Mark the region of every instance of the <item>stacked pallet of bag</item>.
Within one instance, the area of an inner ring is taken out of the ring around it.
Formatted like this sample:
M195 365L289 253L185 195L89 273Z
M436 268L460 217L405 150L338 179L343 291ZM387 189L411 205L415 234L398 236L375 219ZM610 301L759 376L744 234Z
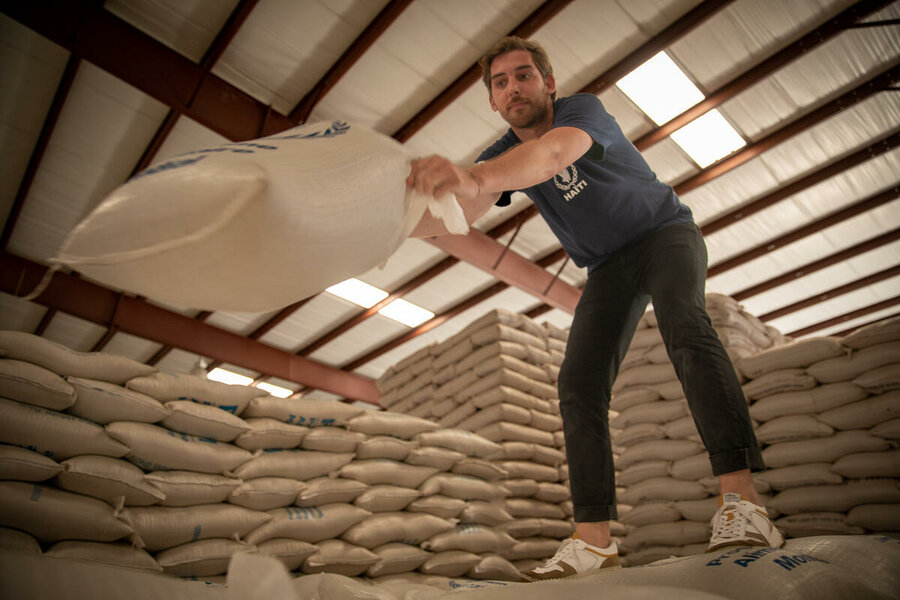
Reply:
M739 364L742 372L753 379L744 385L752 417L761 423L756 432L769 470L760 476L775 492L768 505L781 515L775 523L789 538L814 535L882 533L900 536L900 387L900 316L858 329L842 338L826 337L808 338L743 359Z
M464 430L439 427L435 422L419 417L383 411L368 411L349 421L348 431L368 436L357 445L356 459L340 469L336 476L362 492L352 502L371 512L340 536L342 544L365 549L378 559L364 570L368 577L379 578L412 572L433 576L517 580L517 569L502 556L516 541L499 527L513 518L503 510L503 500L511 493L499 482L504 473L486 458L499 450L498 444Z
M619 520L628 528L619 549L626 565L637 565L672 556L685 556L704 551L710 535L709 522L715 512L718 486L677 377L662 341L653 311L644 314L624 359L613 387L610 424L616 458ZM748 313L734 299L718 294L707 294L706 302L711 321L733 363L784 342L784 336ZM770 491L764 482L756 481L761 494Z
M253 456L250 451L230 442L254 428L239 416L251 399L267 393L251 387L231 386L197 377L164 374L151 367L123 357L101 353L79 353L28 333L0 331L2 360L0 437L3 469L2 525L32 536L47 555L108 563L182 575L222 574L233 552L252 548L236 540L272 517L245 507L242 480L227 475Z
M157 369L122 357L92 353L78 353L34 335L5 330L0 333L0 516L0 547L10 550L57 557L106 562L132 568L160 572L160 566L149 553L130 544L135 529L121 518L119 496L137 504L158 502L163 494L143 481L143 472L121 458L129 452L128 447L108 434L103 425L81 417L76 409L77 387L121 390L123 403L128 394L122 384L134 377L152 375ZM137 411L158 412L157 421L169 412L159 403L151 399L147 406L136 407ZM101 410L105 400L85 401L83 405ZM106 402L113 410L118 399L112 392Z
M194 376L158 373L151 367L112 355L87 354L92 361L111 361L122 373L73 370L45 358L81 356L41 338L17 332L1 332L4 357L0 384L0 409L0 547L164 572L178 576L213 577L224 573L234 552L256 551L278 557L292 571L376 576L417 570L424 574L515 579L515 568L498 554L516 541L492 525L503 518L495 504L509 493L494 482L501 471L481 457L498 452L499 445L465 431L441 430L433 421L356 407L332 400L274 398L256 388L227 385ZM38 348L30 354L17 351L21 345Z
M496 309L482 316L448 339L420 350L386 371L377 383L382 393L380 403L389 411L409 414L432 420L442 427L468 431L498 444L501 450L490 460L502 473L500 482L511 494L502 502L508 521L500 526L518 541L505 555L520 569L529 568L555 553L560 541L572 533L571 506L556 383L568 333L550 324L538 324L527 316Z

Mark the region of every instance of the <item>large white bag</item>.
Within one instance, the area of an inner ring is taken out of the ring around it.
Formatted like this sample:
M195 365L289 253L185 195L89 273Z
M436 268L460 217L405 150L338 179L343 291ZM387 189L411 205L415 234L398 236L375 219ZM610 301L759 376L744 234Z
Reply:
M146 169L115 190L68 236L55 262L71 266L87 276L108 285L182 306L218 310L261 312L280 308L385 262L417 224L427 207L443 219L456 234L468 231L460 208L451 195L440 202L406 191L410 155L396 140L362 126L336 121L298 127L264 138L189 152Z

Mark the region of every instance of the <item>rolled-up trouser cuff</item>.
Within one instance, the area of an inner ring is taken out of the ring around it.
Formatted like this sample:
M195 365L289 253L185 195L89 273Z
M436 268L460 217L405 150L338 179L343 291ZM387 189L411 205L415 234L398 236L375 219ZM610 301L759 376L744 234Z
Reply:
M724 474L747 469L753 472L765 470L765 466L760 448L746 448L727 451L710 456L710 461L714 475L718 476Z
M598 506L574 507L573 521L577 523L586 522L600 522L613 520L617 518L616 505L610 506Z

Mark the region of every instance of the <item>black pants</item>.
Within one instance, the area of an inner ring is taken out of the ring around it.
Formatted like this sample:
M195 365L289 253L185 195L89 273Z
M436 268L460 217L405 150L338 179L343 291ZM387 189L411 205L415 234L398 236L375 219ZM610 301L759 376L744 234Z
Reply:
M590 274L576 309L558 382L575 522L594 522L616 519L615 481L608 420L610 392L621 363L648 302L652 300L658 326L716 475L746 469L757 472L765 467L751 423L747 403L731 362L708 318L705 301L707 250L699 229L693 224L678 224L660 230L620 250Z

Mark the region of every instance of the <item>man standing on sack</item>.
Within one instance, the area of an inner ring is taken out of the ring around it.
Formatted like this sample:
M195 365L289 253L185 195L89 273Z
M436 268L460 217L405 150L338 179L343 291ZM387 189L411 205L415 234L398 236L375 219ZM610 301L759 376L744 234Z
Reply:
M750 475L765 468L740 383L707 314L705 305L706 247L689 208L681 203L671 187L659 180L596 96L587 93L556 99L556 84L547 54L538 43L510 36L500 41L479 60L491 107L511 126L507 133L482 153L474 166L464 169L437 155L415 160L406 185L436 198L455 193L470 225L494 205L508 206L513 190L527 194L575 264L588 270L588 277L574 315L558 383L576 531L546 563L521 575L529 581L559 578L619 564L617 546L610 536L609 521L616 518L614 469L608 419L611 388L640 319L651 299L660 331L720 485L719 507L713 519L709 552L728 546L781 546L785 541L766 514ZM427 213L411 235L425 237L448 234L441 222Z

